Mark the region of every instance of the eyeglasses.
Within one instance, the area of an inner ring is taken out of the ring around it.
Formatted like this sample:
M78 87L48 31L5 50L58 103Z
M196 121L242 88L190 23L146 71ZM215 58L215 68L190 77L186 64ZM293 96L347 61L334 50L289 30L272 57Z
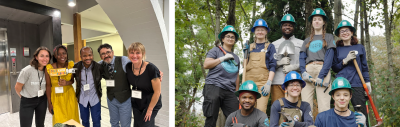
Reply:
M342 34L346 33L350 31L350 29L346 29L344 30L340 30L340 34Z
M224 37L230 39L235 39L235 36L231 36L227 35Z
M107 51L106 53L99 54L102 56L110 55L111 53L111 51Z

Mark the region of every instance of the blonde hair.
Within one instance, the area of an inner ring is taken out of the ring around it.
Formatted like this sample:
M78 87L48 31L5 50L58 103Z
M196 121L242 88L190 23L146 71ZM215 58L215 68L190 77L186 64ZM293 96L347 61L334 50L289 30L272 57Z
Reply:
M145 47L142 43L138 42L135 42L131 44L128 49L128 53L130 53L132 51L140 51L141 52L143 56L142 60L145 60L146 59L145 52Z

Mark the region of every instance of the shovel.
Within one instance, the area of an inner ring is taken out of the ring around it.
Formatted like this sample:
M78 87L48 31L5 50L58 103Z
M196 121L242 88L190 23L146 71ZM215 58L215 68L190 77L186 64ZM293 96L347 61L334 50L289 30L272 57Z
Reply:
M286 41L282 42L278 48L278 54L281 55L285 56L285 57L290 54L295 54L295 47L293 43L294 42L292 42L289 40L284 40Z
M353 59L354 64L358 74L362 82L363 86L364 89L367 95L369 100L374 113L375 117L377 121L377 125L376 125L373 127L379 126L383 123L382 119L379 116L379 114L375 106L371 97L369 93L369 91L362 75L357 62L356 59Z

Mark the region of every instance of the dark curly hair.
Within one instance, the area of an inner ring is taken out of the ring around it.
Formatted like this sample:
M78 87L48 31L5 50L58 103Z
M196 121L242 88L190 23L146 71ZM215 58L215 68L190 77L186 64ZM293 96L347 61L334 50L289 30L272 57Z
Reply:
M58 45L54 48L53 53L53 63L57 63L56 54L57 54L59 49L62 48L66 51L67 55L67 62L68 60L68 52L66 47L62 45Z

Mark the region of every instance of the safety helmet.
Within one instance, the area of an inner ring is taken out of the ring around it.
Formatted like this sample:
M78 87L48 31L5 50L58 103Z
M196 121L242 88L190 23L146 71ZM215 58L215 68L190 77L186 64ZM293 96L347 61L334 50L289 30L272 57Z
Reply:
M294 17L290 14L285 14L287 15L284 15L279 23L280 28L281 26L284 22L290 22L294 23L295 26L296 24Z
M254 32L256 27L261 26L266 28L268 33L270 32L270 28L268 26L266 21L262 19L257 19L254 24L252 28L251 29L252 32Z
M349 21L346 20L342 20L338 25L334 32L336 36L339 36L340 32L340 28L345 27L349 27L350 28L352 32L356 32L356 30Z
M256 99L260 98L261 96L262 95L258 92L258 88L255 82L251 80L249 80L245 81L240 87L239 90L235 92L235 94L238 98L241 91L248 91L256 93L256 97L257 95Z
M287 74L286 75L284 81L284 82L281 87L282 87L282 88L284 91L287 86L290 80L291 81L299 81L301 85L302 88L304 88L306 84L302 79L302 78L298 72L294 71L291 71Z
M239 35L236 31L234 27L231 25L227 25L227 27L226 25L220 33L219 33L218 37L221 42L222 40L222 36L221 38L222 33L227 32L233 32L235 35L235 41L237 41L239 37Z
M316 8L313 12L308 18L308 21L311 22L312 22L312 20L313 16L318 15L322 16L325 21L329 20L328 19L328 17L327 17L325 12L323 12L325 11L320 8Z
M349 89L350 89L352 93L355 90L353 89L352 89L350 84L348 80L346 78L342 77L340 77L336 78L333 82L331 88L331 92L330 90L329 95L335 94L334 93L334 91L338 89L344 89L342 88Z

